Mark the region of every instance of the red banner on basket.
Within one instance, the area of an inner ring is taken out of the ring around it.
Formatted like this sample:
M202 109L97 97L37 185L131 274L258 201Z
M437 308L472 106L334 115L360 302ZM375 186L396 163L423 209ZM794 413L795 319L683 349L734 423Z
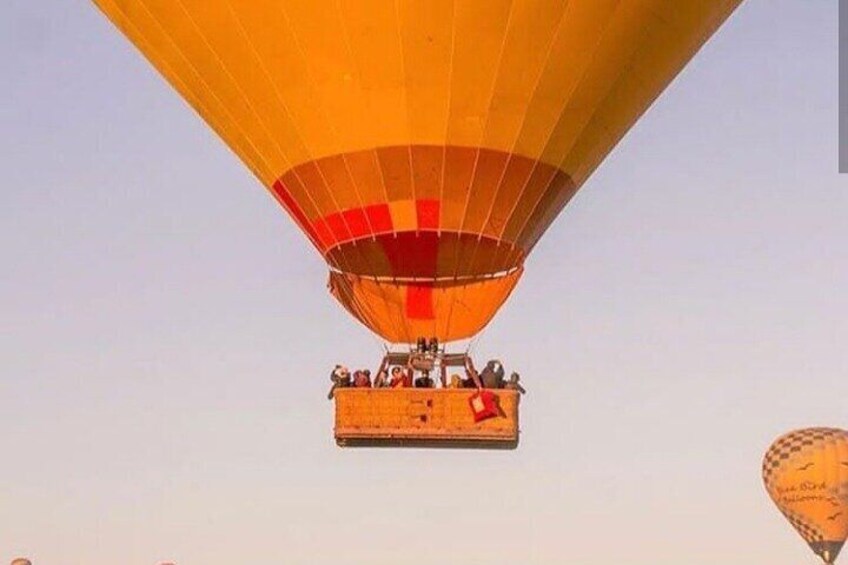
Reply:
M493 392L484 389L483 388L469 398L469 403L476 423L499 415L496 396Z

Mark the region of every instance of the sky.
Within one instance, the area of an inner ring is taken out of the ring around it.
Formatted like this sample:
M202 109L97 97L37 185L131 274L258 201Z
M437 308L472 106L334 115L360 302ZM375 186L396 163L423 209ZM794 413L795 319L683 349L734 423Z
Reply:
M25 554L37 565L298 563L344 565L434 564L729 565L815 563L815 557L773 507L760 482L760 458L773 439L791 429L814 425L848 427L848 293L848 177L838 175L837 2L830 0L746 0L601 165L546 234L529 259L523 281L473 349L477 358L499 357L530 389L521 402L521 444L516 451L344 450L334 446L327 374L332 364L376 365L380 343L346 315L326 290L326 266L294 225L243 165L90 3L76 0L4 0L0 24L0 418L0 564Z

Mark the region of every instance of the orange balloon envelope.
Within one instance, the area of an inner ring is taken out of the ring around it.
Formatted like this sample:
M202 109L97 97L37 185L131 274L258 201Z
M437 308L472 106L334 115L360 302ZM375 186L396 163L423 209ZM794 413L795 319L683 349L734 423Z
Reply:
M848 536L848 431L831 428L809 428L791 432L777 439L768 450L763 461L763 479L768 493L781 512L815 552L827 563L833 563Z
M390 342L413 342L419 337L438 337L442 342L470 337L484 328L508 297L521 276L525 259L553 220L607 154L742 0L227 0L93 0L245 162L290 215L330 266L330 291L348 311L369 328Z

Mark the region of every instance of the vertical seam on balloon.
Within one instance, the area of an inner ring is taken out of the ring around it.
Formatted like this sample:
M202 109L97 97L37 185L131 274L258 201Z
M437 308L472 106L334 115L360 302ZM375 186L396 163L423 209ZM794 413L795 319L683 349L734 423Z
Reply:
M452 84L454 68L454 62L456 39L456 0L452 0L451 5L451 43L446 86L447 90L446 101L446 108L442 152L441 168L439 182L439 215L438 224L437 265L438 272L439 256L442 250L442 241L445 209L446 209L444 194L446 166L448 151L448 133L450 124L452 93ZM446 292L439 292L433 308L438 311ZM435 323L435 335L440 334L438 320ZM443 335L448 335L448 329L446 325Z
M574 137L573 141L566 151L560 163L559 168L570 157L586 129L594 122L600 110L605 104L620 83L625 77L630 75L636 58L646 46L645 40L651 35L646 28L641 32L632 49L627 59L627 63L623 65L620 72L608 87L602 98L598 100L592 111ZM662 93L660 88L653 97L646 101L641 110L634 115L630 125L632 127L638 120L653 104ZM623 133L614 143L604 155L609 153L623 138ZM684 67L677 68L677 72L666 81L665 85L669 84ZM587 175L580 184L584 184L589 176ZM653 13L651 17L658 18ZM596 165L592 172L596 169Z
M353 234L350 226L344 214L327 181L321 166L321 161L306 147L308 153L312 154L313 163L321 180L324 190L336 211L348 234ZM304 63L304 70L307 80L314 84L314 80L311 75L305 54L295 30L284 7L281 5L281 13L291 34L295 47ZM362 208L362 199L356 187L343 153L340 154L345 167L345 171L350 179L356 193L357 200ZM366 265L372 265L366 254L357 244L355 240L351 239L351 243ZM333 133L338 141L339 136L332 122L319 105L323 115L329 131ZM349 253L348 247L340 243L336 248L342 257ZM366 219L373 236L373 231L367 218ZM281 104L284 103L278 93ZM277 93L276 86L275 84L275 93Z
M182 4L182 0L176 0L206 43L210 51L216 56L222 69L224 69L255 115L265 131L267 136L277 148L287 165L288 169L295 177L314 208L320 214L321 210L312 197L310 191L300 175L297 168L291 162L285 154L277 139L273 136L256 111L247 96L238 85L233 75L229 73L226 66L200 31L196 23ZM239 18L228 0L226 4L231 18L235 21L235 26L244 39L273 90L276 98L292 126L295 133L300 140L308 157L312 160L321 176L321 172L314 155L307 145L294 123L289 109L279 92L276 85L267 69L262 62L254 45L245 31ZM349 258L345 254L345 250L341 250L340 257L343 263L349 263ZM338 205L327 187L326 191L338 211ZM329 262L329 246L327 252L323 254L325 261ZM322 177L322 182L326 185L326 180ZM350 232L349 226L345 224Z
M291 167L291 162L286 155L275 136L272 135L271 130L260 113L255 108L250 98L230 71L226 63L220 56L198 24L190 12L184 5L182 0L174 0L191 23L198 36L202 39L209 53L214 56L220 68L226 74L235 90L239 93L246 106L253 115L260 126L264 134L275 148L288 167ZM232 10L230 9L231 18L232 16Z
M421 232L421 228L417 212L418 202L414 170L414 161L412 151L412 132L409 101L406 84L407 71L404 56L405 54L403 36L399 11L399 1L395 0L394 7L395 24L400 55L401 74L403 78L404 85L403 90L403 102L406 112L407 145L406 150L408 165L409 178L412 194L412 201L416 212L415 235L417 239ZM405 297L404 309L409 309L409 290L413 287L415 283L407 283ZM433 309L432 296L432 291L430 297L430 308ZM435 324L436 315L433 315L433 323ZM424 336L415 336L416 339Z
M171 44L200 82L212 98L216 99L229 117L231 122L236 129L241 131L245 140L254 150L256 154L264 164L269 173L269 176L273 176L273 169L268 162L267 158L262 153L239 126L237 121L233 117L227 109L227 106L209 86L203 78L203 76L196 68L192 62L184 53L177 43L173 39L169 32L164 28L159 20L147 6L143 0L138 0L140 5L147 13L153 22L156 24L163 35ZM144 37L140 31L139 32L140 37ZM124 17L128 19L123 10Z
M702 27L702 33L696 37L700 39L691 39L686 46L689 57L684 58L684 64L679 66L676 73L667 80L663 88L659 89L653 97L649 99L641 110L635 116L631 124L635 123L656 101L662 94L664 88L678 76L685 66L685 62L694 57L701 49L706 41L733 10L725 8L716 11L714 17L708 20L707 24ZM566 161L573 151L577 140L581 134L595 118L600 107L609 97L616 86L627 73L623 71L611 85L606 95L599 103L576 137L575 142L570 147L562 159L560 166ZM570 200L574 195L579 187L575 186L572 192L565 201L559 204L556 210L553 209L543 216L551 221L557 214ZM627 69L632 67L634 58L645 45L641 45L633 50ZM541 236L541 233L531 232L533 236L527 247L531 248L536 244ZM603 155L608 155L620 142L623 136L619 136ZM597 163L579 185L582 185L597 168ZM652 16L662 21L664 25L670 25L652 11ZM647 31L640 36L640 40L647 36ZM526 226L522 226L519 238L526 228Z
M602 98L598 102L591 113L576 134L572 143L566 151L559 164L559 170L573 153L585 131L593 124L600 110L624 78L630 74L635 59L645 46L645 40L649 35L648 31L643 31L630 54L627 63L617 77L612 82ZM563 208L583 185L597 168L599 162L586 174L581 171L582 179L577 185L577 180L581 175L569 176L574 186L571 194L555 208L543 212L543 218L552 220ZM641 110L636 113L626 131L648 110L662 93L662 88L657 91L653 97L646 101ZM517 240L522 240L530 219L535 213L544 195L542 194L535 204L531 213L518 233ZM534 236L528 239L528 247L534 246L540 236L538 228L535 232L529 232ZM602 155L607 156L620 142L624 134L621 134ZM669 84L683 68L681 65L673 76L669 78L665 85Z
M417 203L416 189L414 175L412 153L412 131L409 123L410 117L410 111L405 78L406 78L406 67L404 59L404 48L403 37L401 29L399 10L399 1L395 0L393 4L394 8L395 29L397 37L399 52L399 60L401 68L401 76L404 77L404 85L402 89L403 103L405 110L406 118L404 124L406 128L406 150L409 169L409 180L412 193L412 200L414 204ZM416 218L416 235L421 231Z
M244 91L236 78L230 71L226 63L219 55L181 0L176 0L177 4L191 23L196 33L203 41L208 51L216 60L221 70L226 74L235 90L239 93L248 109L254 116L266 137L277 150L285 165L298 179L301 185L305 187L297 172L276 138L272 133L259 112L257 112L250 98ZM280 99L275 86L257 54L254 46L245 32L228 1L227 8L230 16L235 22L238 30L244 38L273 88L289 122L296 131L297 129L284 102ZM295 217L290 211L290 217ZM316 205L316 211L320 209ZM278 175L277 180L282 178ZM305 194L309 192L304 189ZM283 207L288 210L287 206Z
M500 191L502 183L508 167L515 154L518 142L524 130L529 112L536 94L544 76L546 67L549 63L552 52L562 31L570 3L568 2L563 10L559 23L548 47L544 62L541 67L538 77L530 95L525 113L512 144L512 147L508 155L506 164L499 180L498 187L494 195L489 211L483 224L483 232L490 221L496 200ZM534 171L539 159L535 158L530 171L531 176ZM498 237L500 242L503 231ZM530 175L524 185L529 181Z
M358 67L348 35L348 31L343 18L340 17L340 25L342 29L342 38L348 53L348 56L353 66L361 76ZM373 162L377 169L380 175L381 183L386 203L390 203L390 200L380 164L378 155L375 147L365 148L365 152L370 152L373 157ZM357 88L362 92L361 81L358 81Z
M481 147L484 140L486 128L488 123L488 116L493 100L501 70L502 61L510 31L514 10L516 4L512 1L504 29L504 33L498 56L498 58L490 87L490 93L488 102L485 106L486 111L486 120L483 126L480 137L475 149L476 151L474 165L465 198L465 203L463 209L462 220L458 232L462 233L464 228L471 194L471 188L473 187L477 172Z
M521 123L513 140L511 149L507 154L506 160L498 180L495 191L492 197L488 212L481 226L481 231L478 235L477 241L472 252L470 261L473 266L483 235L490 220L494 205L501 188L507 170L515 154L517 144L526 123L527 116L535 95L543 78L545 69L549 63L552 52L561 31L568 12L569 2L566 0L559 21L547 47L546 52L533 88L531 90ZM501 244L500 238L498 238L497 247L500 248Z
M195 112L223 139L227 128L220 120L211 120L210 107L202 102L191 87L180 77L172 66L155 46L116 4L112 3L112 13L103 12L115 25L119 29L132 40L133 35L138 42L144 44L149 52L159 57L155 62L152 57L145 56L166 80L174 84L177 91L182 94ZM255 162L251 156L242 154L236 151L237 155L242 159L251 171L267 189L266 181L261 177L259 171L260 165ZM245 136L236 130L239 135L239 148L244 152L243 145L251 145ZM262 169L268 169L266 174L270 177L274 175L267 164L261 164ZM120 22L116 21L112 16L113 14L121 18ZM136 46L143 56L145 51L138 46ZM225 108L224 104L219 100L220 107ZM262 159L257 150L257 156ZM151 15L151 19L156 19Z
M570 94L566 97L557 120L561 119L569 104L571 98L578 89L585 79L597 54L597 50L606 36L609 32L611 22L616 12L622 5L620 1L611 13L607 23L598 35L592 51L593 55L588 60L583 68L579 78L575 81ZM500 235L502 239L519 203L523 198L530 181L536 173L536 168L542 164L541 159L550 145L556 132L557 123L548 131L548 136L543 146L539 158L533 168L529 177L522 187L508 216ZM513 248L517 247L520 235L523 231L526 224L532 216L538 203L544 197L545 187L540 193L514 237L512 243ZM551 178L545 182L546 187L560 172L570 178L558 165L550 165L554 169ZM529 249L523 249L526 258L529 253Z
M459 256L461 235L465 224L471 192L471 188L476 177L476 172L480 154L480 145L483 141L483 134L485 131L485 124L475 151L475 159L465 197L465 202L458 231L456 235L457 243L457 252L453 278L456 282L459 271ZM494 73L492 79L490 97L486 108L490 107L493 99L504 51L510 34L510 26L514 11L515 3L511 2L504 28L503 36ZM446 324L446 333L449 333L454 310L457 299L453 299L449 308Z
M373 147L367 150L372 156L373 162L379 175L381 185L383 189L386 205L391 204L382 167L376 147ZM342 29L342 37L348 52L349 59L354 67L360 74L357 63L349 37L347 27L344 22L344 18L340 18L340 22ZM390 303L386 296L386 292L383 287L383 281L377 280L375 282L386 305ZM401 324L400 329L397 333L398 337L405 334L410 340L408 329ZM400 289L400 285L397 283L396 274L392 268L392 277L395 288ZM377 241L372 226L372 240ZM395 318L390 316L392 325L395 325ZM396 238L396 231L393 227L392 236ZM351 173L351 180L356 184ZM362 89L360 80L358 88ZM370 217L368 220L370 225ZM345 164L347 168L346 159Z
M542 157L553 139L557 123L555 122L548 132L547 138L542 146L539 158L536 159L528 177L523 184L520 191L511 208L506 216L506 220L503 227L498 235L498 239L503 239L505 233L515 211L523 197L529 183L535 174L538 167L543 164ZM589 57L580 74L580 77L575 80L570 94L565 97L557 121L561 118L568 105L571 98L577 90L585 77L597 52L598 47L608 32L610 18L607 22L606 26L598 33L597 39L593 47L593 56ZM517 244L517 236L521 231L520 229L511 243L512 247L515 248ZM611 16L615 13L622 4L620 0L612 11ZM556 166L551 164L555 175L560 169ZM532 208L528 218L532 213Z
M281 13L289 29L293 41L304 63L304 72L308 80L314 83L306 59L304 51L300 45L300 41L291 23L286 11L282 8ZM348 232L351 233L350 227L337 201L330 190L318 160L313 162L324 186L326 192L333 204ZM341 153L341 158L348 176L356 193L356 199L364 209L362 199L344 153ZM365 264L373 271L373 265L365 252L353 240L353 246L357 249ZM336 246L343 261L349 264L348 247L342 244ZM361 304L358 309L367 320L373 320L377 318L372 311L366 313ZM326 114L324 116L329 130L338 138L338 133L333 126L331 121ZM366 213L366 220L374 240L374 230ZM381 294L385 295L378 281L378 288ZM354 296L348 292L348 299L352 301ZM309 196L309 190L303 191ZM339 21L343 24L343 20L340 16ZM370 331L374 331L370 326Z
M451 47L448 67L447 86L447 98L446 103L447 111L445 117L444 131L442 147L442 163L439 188L440 188L439 238L441 238L444 222L444 215L446 207L444 204L444 191L448 144L448 136L451 120L451 113L452 97L453 91L452 87L454 68L454 62L456 42L456 0L452 1L451 34Z
M385 197L385 201L388 206L391 202L376 147L371 147L367 152L371 153L374 165L379 175L381 185ZM339 19L342 30L342 38L346 48L350 62L361 76L349 37L349 33L345 24L344 19L340 15ZM386 299L386 291L382 286L384 282L377 280L376 283L385 304L389 305L389 300ZM398 331L398 337L403 334L407 335L408 340L409 336L407 329L401 325L400 331ZM356 181L350 173L346 159L342 156L343 160L354 185ZM396 276L392 268L392 276L395 288L401 288L397 283ZM370 218L368 218L369 226L372 232L372 239L376 241L375 234L373 228L370 224ZM341 15L341 7L337 2L337 12ZM360 79L358 86L361 92L362 88ZM396 237L396 231L393 227L393 237ZM391 324L395 324L394 318L391 316Z
M607 25L599 36L594 51L594 55L584 69L580 79L575 83L575 87L573 93L577 91L584 82L595 58L597 57L598 50L601 44L610 32L610 25L613 18L612 14ZM519 229L517 230L513 245L518 247L522 235L544 196L547 189L540 191L540 192L529 212L523 221ZM569 154L570 149L565 151L565 155L560 159L558 164L554 166L554 172L549 183L555 178L557 173L562 172L574 183L573 177L562 169L562 165ZM556 131L556 125L551 131L549 135L548 141L545 145L545 149L548 147ZM619 2L613 12L613 14L619 10L623 4ZM585 123L584 126L578 130L575 140L585 128ZM600 102L587 121L588 124L600 104ZM527 185L525 185L519 199L523 196ZM524 249L525 256L529 253L530 249ZM575 193L579 186L574 186ZM547 228L542 228L543 232ZM618 78L613 84L617 82ZM544 149L542 154L544 156Z
M269 178L275 176L276 174L261 151L254 144L250 138L230 113L227 106L209 86L203 76L174 40L169 32L164 28L159 20L156 16L146 5L143 0L139 0L139 4L145 11L163 35L171 44L186 64L189 69L191 69L198 81L206 90L208 94L218 102L236 131L241 133L241 136L248 145L251 146L256 154L262 161L269 174ZM270 192L275 199L280 200L273 193L273 184L278 178L272 180L270 186L265 180L260 178L261 184ZM129 19L120 7L116 7L123 15L125 19L137 32L139 37L143 39L144 35L141 31L131 24ZM212 125L213 129L218 130L212 122L208 119L206 115L201 114L201 118L208 124ZM173 74L174 79L179 81L182 84L186 84L181 80L176 78L176 74ZM312 239L305 230L301 230L310 240ZM170 68L163 57L162 64ZM190 93L190 89L186 88L185 91ZM244 155L238 154L243 159L245 159ZM205 107L204 105L199 103L199 99L197 99L200 106ZM290 217L294 217L293 214L289 213ZM153 44L148 41L148 46ZM287 206L283 207L288 210ZM222 139L227 139L222 136Z
M233 9L230 1L226 0L226 5L231 17L235 23L235 27L240 33L271 88L287 120L291 125L292 129L309 157L314 158L306 143L305 138L299 130L289 108L279 91L276 83L259 55L255 45L246 31L241 20ZM320 209L310 194L297 169L288 158L277 140L268 132L269 137L273 138L275 144L287 163L288 169L298 182L315 210L320 214ZM332 245L331 243L320 251L326 262L328 258L327 253ZM288 206L284 205L290 216L295 219L296 223L300 224ZM285 186L282 180L284 175L279 175L277 181ZM233 76L233 83L237 83ZM222 60L220 65L224 66Z

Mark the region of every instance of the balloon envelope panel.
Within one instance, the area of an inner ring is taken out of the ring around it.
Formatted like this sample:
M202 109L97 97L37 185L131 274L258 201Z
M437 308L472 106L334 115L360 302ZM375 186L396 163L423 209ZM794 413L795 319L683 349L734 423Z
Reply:
M94 0L249 167L291 215L334 272L397 286L393 293L359 293L359 305L368 311L404 311L389 301L408 293L410 279L433 285L452 278L455 288L470 281L463 292L444 293L443 300L462 301L488 286L481 281L513 276L554 218L624 134L741 0L361 0L179 0ZM401 328L390 333L364 316L356 317L386 339L414 341L420 331L445 341L467 337L491 320L498 308L487 308L479 323L453 323L443 316L454 309L434 308L435 317L427 323L400 318Z

